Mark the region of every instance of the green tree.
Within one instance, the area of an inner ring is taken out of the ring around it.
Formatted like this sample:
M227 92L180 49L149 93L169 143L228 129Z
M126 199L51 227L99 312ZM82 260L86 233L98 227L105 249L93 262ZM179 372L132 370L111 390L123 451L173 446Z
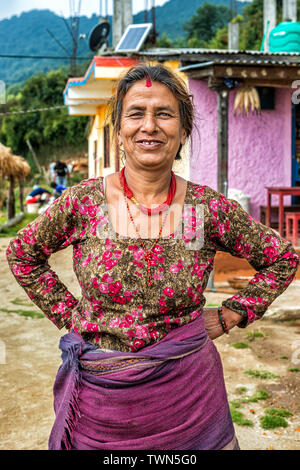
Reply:
M225 25L224 27L219 29L216 33L215 37L211 39L208 43L208 48L215 49L227 49L228 47L228 29Z
M11 148L15 154L26 156L29 150L26 142L28 138L42 163L52 159L54 154L66 147L77 149L86 145L86 128L89 118L69 116L63 102L63 93L68 77L68 71L64 69L53 70L46 74L39 73L27 80L23 86L17 89L17 95L10 94L7 104L0 108L2 112L18 112L22 110L34 110L44 108L54 108L50 110L20 114L8 115L0 118L0 141ZM55 108L57 106L62 108Z
M156 46L158 47L165 48L169 48L173 47L173 43L171 39L169 38L165 32L163 32L161 36L161 37L156 40Z
M242 12L242 21L240 24L240 49L245 50L260 50L261 48L264 33L263 10L263 0L253 0L252 3L245 6ZM277 24L286 19L282 18L282 6L281 2L277 2ZM300 12L300 0L297 0L297 15L299 18Z
M223 28L228 23L229 17L229 9L224 5L215 5L205 2L202 6L198 8L195 14L191 18L191 19L184 24L183 28L186 32L186 38L189 47L204 47L206 43L215 36L218 29Z
M223 5L219 6L213 5L207 2L203 6L199 7L195 14L184 24L185 37L179 37L175 40L172 39L164 32L161 38L160 47L179 47L226 49L228 46L228 31L229 11L227 7ZM240 13L231 21L240 23L240 39L239 50L260 50L262 43L264 33L263 16L263 0L254 0L244 7L241 15ZM288 19L282 17L282 6L280 2L277 2L277 24ZM300 18L300 0L297 0L297 17Z
M260 50L264 32L263 29L263 0L253 0L251 4L246 6L243 10L243 20L240 24L240 49L245 50Z

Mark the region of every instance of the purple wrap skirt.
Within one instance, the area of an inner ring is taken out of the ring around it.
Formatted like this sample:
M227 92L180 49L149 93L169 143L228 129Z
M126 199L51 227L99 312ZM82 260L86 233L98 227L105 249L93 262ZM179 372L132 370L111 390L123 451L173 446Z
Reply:
M56 417L49 439L49 450L70 449L85 450L204 450L239 449L234 430L227 397L220 356L213 342L208 337L202 316L190 323L170 331L162 340L135 353L113 351L105 352L85 341L73 331L61 338L62 361L54 385L54 406Z

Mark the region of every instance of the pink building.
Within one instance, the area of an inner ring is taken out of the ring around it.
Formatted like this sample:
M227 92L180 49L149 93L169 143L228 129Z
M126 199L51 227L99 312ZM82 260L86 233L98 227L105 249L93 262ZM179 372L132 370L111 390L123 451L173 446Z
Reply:
M92 122L89 138L89 176L95 176L105 174L114 170L113 165L116 160L112 153L109 166L105 158L105 137L109 137L109 133L105 133L104 117L107 99L110 95L112 86L120 71L133 63L144 61L152 63L161 62L181 72L181 76L187 81L190 91L194 98L196 110L196 124L190 149L184 149L182 161L176 171L185 178L198 183L208 185L230 197L232 193L242 192L248 202L246 209L254 217L266 223L267 187L285 187L300 186L300 104L300 54L288 53L271 53L255 51L208 50L190 49L151 49L140 53L124 54L119 57L95 57L85 76L76 80L69 79L65 92L65 102L68 106L70 114L87 114L91 116ZM234 113L234 105L238 92L246 86L259 91L261 112ZM290 196L284 198L285 210L300 210L300 197ZM274 196L271 205L276 205L278 201ZM274 216L275 228L277 215L275 210Z
M266 186L291 186L292 182L292 113L291 90L286 88L275 88L275 108L271 110L262 110L261 114L234 115L233 108L236 91L229 92L228 113L228 190L234 189L239 190L250 196L250 212L253 217L260 219L260 206L265 206L267 197ZM218 126L217 93L209 89L205 81L191 79L189 83L191 92L194 97L198 117L197 122L198 129L194 133L194 139L190 162L190 175L194 181L218 189Z
M267 187L285 187L300 186L300 104L300 94L295 87L300 88L300 54L290 53L274 53L255 51L248 51L183 49L166 50L153 50L139 54L143 60L165 61L167 53L170 59L179 60L179 70L187 75L190 90L195 102L197 115L196 119L197 127L194 132L189 161L189 178L194 182L207 185L227 195L240 192L247 196L249 212L254 217L266 223ZM253 87L260 93L261 113L234 114L234 102L239 89L246 86ZM300 210L300 197L289 196L284 198L285 210ZM276 206L279 198L272 196L272 206ZM277 211L274 211L273 217L276 227Z
M299 107L296 86L300 87L300 54L288 53L273 53L254 51L245 51L184 49L168 51L169 57L180 61L179 70L187 74L190 91L195 101L197 116L189 162L189 176L192 181L208 185L230 197L232 190L242 191L245 195L250 197L249 211L252 216L265 222L264 216L267 203L267 187L288 187L300 185L300 144L297 148L297 127L300 131L300 113L297 121ZM239 89L246 86L253 87L260 92L261 113L234 114L234 102ZM143 54L143 58L165 61L165 53L150 51ZM284 199L285 206L300 204L299 198L289 196ZM272 197L272 205L277 205L277 198Z

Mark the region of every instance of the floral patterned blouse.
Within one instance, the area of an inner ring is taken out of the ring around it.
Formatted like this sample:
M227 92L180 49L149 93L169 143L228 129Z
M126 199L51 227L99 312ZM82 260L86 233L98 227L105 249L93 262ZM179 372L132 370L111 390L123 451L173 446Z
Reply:
M153 282L150 287L146 285L147 273L144 249L137 238L126 238L117 235L113 230L106 212L103 177L85 180L68 189L41 215L20 231L8 246L7 257L12 273L31 299L58 328L72 326L85 340L104 348L126 351L136 351L161 339L169 330L191 322L201 315L205 302L204 292L213 266L215 254L219 250L228 252L234 256L246 258L257 272L246 287L224 301L223 305L241 314L245 318L239 326L244 327L255 320L261 318L271 304L288 286L294 278L299 262L299 258L292 245L272 230L251 217L236 201L230 200L209 187L188 182L181 225L172 235L159 238L151 254L151 269ZM48 260L51 254L65 248L73 244L73 267L82 291L81 300L75 298L50 267ZM153 245L153 239L144 239L147 250Z

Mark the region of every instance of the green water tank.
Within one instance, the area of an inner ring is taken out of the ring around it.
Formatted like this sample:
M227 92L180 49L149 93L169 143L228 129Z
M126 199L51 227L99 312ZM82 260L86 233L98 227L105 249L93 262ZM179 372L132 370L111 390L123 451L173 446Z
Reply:
M269 37L269 52L291 52L300 53L300 23L298 22L285 21L278 24L275 28L271 30Z

